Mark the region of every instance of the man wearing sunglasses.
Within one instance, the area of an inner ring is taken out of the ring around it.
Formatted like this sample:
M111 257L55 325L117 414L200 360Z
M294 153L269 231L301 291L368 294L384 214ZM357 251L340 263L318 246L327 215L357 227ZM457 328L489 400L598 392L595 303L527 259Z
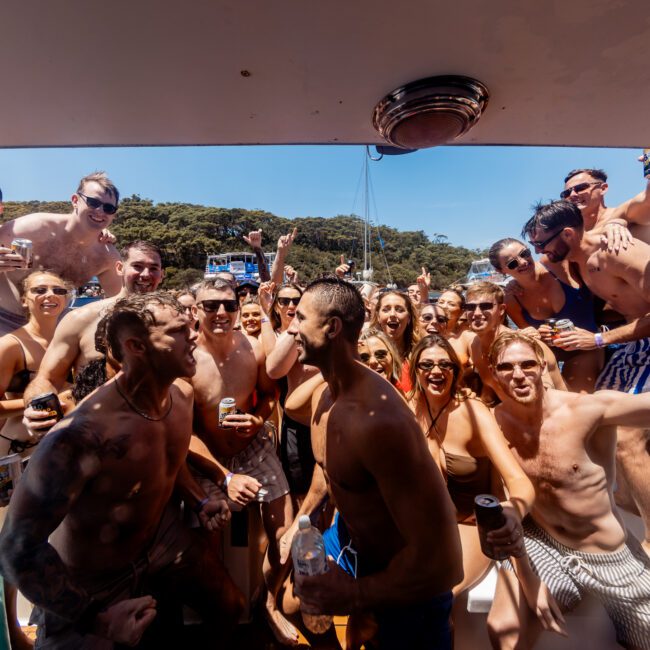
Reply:
M19 285L29 272L20 256L14 253L9 247L14 238L23 238L32 241L33 269L41 268L53 271L74 286L80 287L96 275L106 296L114 296L120 291L121 283L115 269L115 264L120 258L115 246L107 239L106 230L112 222L118 205L119 193L112 181L101 171L83 178L71 200L72 210L69 214L35 213L16 218L0 225L0 335L19 327L25 322L23 310L19 300Z
M529 516L523 520L524 541L529 561L517 562L517 577L507 560L499 574L495 596L487 622L494 648L533 648L541 630L546 629L566 635L566 625L562 614L575 608L587 594L595 595L604 605L616 629L617 640L626 648L649 648L650 633L650 561L636 538L627 531L613 502L614 482L620 480L613 472L616 425L641 426L650 419L650 395L625 395L611 391L598 391L591 395L552 390L543 385L544 356L536 341L515 331L498 337L488 354L501 402L495 409L495 415L513 454L535 487L535 500ZM613 643L603 640L601 647L612 647ZM579 647L580 639L574 639L571 647Z
M67 314L58 325L53 338L45 353L37 374L25 391L24 396L27 404L36 395L49 392L57 393L62 390L72 371L79 373L81 369L92 363L105 361L95 347L95 335L99 321L115 303L119 299L135 294L149 293L156 290L164 277L160 249L154 244L144 241L135 241L124 247L121 252L121 257L115 265L115 272L122 285L121 291L115 296L88 304ZM24 423L32 432L50 428L54 423L45 412L27 408L24 414Z
M470 355L475 371L480 377L482 385L482 391L480 397L486 404L491 405L496 401L495 386L488 359L488 352L495 339L502 333L510 331L503 323L505 314L504 293L501 287L493 283L484 281L475 283L469 287L466 293L465 311L467 315L470 331L475 335L470 346ZM544 379L546 384L561 390L566 390L566 385L560 373L553 353L546 345L540 342L547 362Z
M195 431L202 445L196 442L190 461L202 475L199 481L208 494L223 491L227 494L232 508L239 509L254 501L260 503L262 519L269 542L263 573L267 591L265 602L267 618L276 637L283 643L296 645L299 633L283 616L275 603L284 573L279 558L278 541L292 521L292 510L288 484L271 438L274 428L268 420L274 410L276 395L275 383L266 375L265 358L261 344L235 329L239 308L236 292L230 283L218 279L212 282L204 282L197 288L194 312L199 322L199 336L195 353L196 373L190 380L194 389ZM220 401L227 397L235 399L237 411L219 419Z
M539 207L533 218L532 236L539 250L555 261L568 261L576 265L582 278L591 291L625 317L626 324L601 333L593 333L579 328L561 334L553 343L567 350L586 350L613 344L626 344L614 352L596 382L596 389L611 389L634 393L650 391L650 245L634 237L629 248L611 253L602 243L597 232L585 230L580 210L575 204L565 201L558 201ZM643 517L646 528L646 543L650 550L650 483L647 470L650 459L647 446L648 434L644 429L620 428L618 442L618 456L621 486L626 478L633 498ZM622 507L632 507L629 503L621 502Z

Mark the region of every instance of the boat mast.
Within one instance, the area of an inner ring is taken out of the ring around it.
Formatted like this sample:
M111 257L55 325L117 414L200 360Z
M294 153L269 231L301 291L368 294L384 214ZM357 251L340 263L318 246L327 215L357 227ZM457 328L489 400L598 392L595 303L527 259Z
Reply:
M369 151L364 158L364 243L364 268L363 279L370 278L372 269L372 255L370 243L371 229L370 230L369 185Z

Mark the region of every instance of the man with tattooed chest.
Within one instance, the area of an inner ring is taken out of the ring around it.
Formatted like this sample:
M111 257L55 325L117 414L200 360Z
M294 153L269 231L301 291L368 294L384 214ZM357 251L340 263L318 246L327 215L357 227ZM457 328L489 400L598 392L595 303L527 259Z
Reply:
M166 599L171 595L200 612L216 644L237 620L242 597L210 550L205 531L191 531L181 524L173 493L181 495L209 532L225 523L230 513L225 501L216 496L208 497L190 475L186 463L192 424L193 400L191 386L176 379L194 375L194 333L176 300L164 294L152 293L119 300L108 317L106 331L107 345L123 370L85 400L44 438L13 496L0 541L0 569L36 606L34 618L39 625L36 648L112 648L114 642L135 646L156 616L157 604L152 594Z

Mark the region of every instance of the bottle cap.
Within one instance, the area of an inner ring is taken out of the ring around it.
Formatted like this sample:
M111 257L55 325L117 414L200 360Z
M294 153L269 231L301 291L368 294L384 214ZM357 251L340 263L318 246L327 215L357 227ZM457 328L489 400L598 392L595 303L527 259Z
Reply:
M298 526L299 530L303 530L307 529L311 527L311 521L308 515L301 515L298 521Z

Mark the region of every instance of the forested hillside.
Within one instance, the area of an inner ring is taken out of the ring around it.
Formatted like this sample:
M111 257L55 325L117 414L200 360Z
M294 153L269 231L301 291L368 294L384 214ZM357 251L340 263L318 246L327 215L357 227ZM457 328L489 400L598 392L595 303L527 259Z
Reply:
M118 214L110 229L118 239L118 245L137 239L145 239L156 243L164 251L167 274L166 287L179 286L201 277L208 253L247 250L241 236L260 227L264 233L264 249L274 251L279 236L298 227L298 234L287 261L298 269L303 280L314 278L323 273L332 271L340 262L340 254L356 261L358 270L363 267L363 221L355 216L315 217L287 219L259 210L227 209L180 203L154 203L136 196L121 200ZM433 288L442 288L464 276L472 260L485 255L485 251L472 250L447 244L444 235L436 235L434 242L421 231L402 231L382 226L379 230L393 281L402 287L414 281L424 264L431 271ZM6 202L2 221L33 212L69 212L70 202ZM374 279L382 284L389 280L377 232L373 227L372 244Z

